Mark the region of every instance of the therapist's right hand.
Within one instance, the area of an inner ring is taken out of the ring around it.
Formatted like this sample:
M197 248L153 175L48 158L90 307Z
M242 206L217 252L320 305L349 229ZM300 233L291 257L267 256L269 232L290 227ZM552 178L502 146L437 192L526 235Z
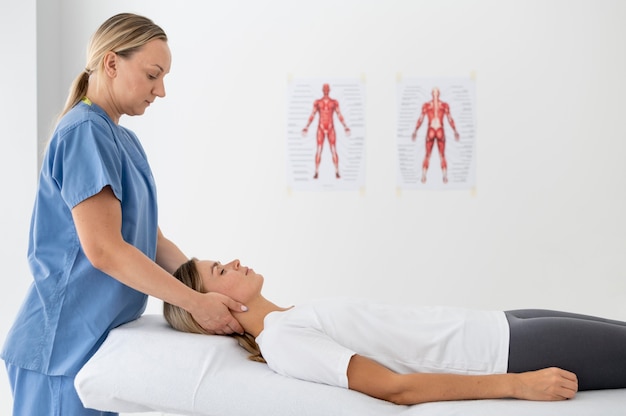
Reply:
M208 333L218 335L226 335L234 333L242 334L244 331L240 324L230 311L244 312L248 309L242 304L225 295L214 292L202 294L203 298L202 304L192 314L193 317Z

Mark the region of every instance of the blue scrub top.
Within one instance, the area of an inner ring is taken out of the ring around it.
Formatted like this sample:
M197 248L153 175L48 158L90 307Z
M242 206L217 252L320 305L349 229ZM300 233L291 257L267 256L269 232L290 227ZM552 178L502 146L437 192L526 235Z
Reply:
M50 375L74 376L103 342L110 329L139 317L145 309L147 296L122 284L110 276L94 268L86 257L80 244L71 213L73 207L109 186L121 203L123 239L154 260L156 251L158 220L156 191L153 177L142 146L133 132L114 123L103 110L95 104L80 102L59 123L50 142L41 170L31 224L28 259L34 280L7 338L2 353L3 360L17 366Z

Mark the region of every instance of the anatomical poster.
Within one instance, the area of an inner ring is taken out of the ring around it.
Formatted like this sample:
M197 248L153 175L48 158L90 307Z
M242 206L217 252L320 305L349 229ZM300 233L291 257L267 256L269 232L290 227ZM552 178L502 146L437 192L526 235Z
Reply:
M434 189L438 190L461 189L474 189L476 180L476 111L475 82L471 77L447 78L434 78L415 78L399 79L397 85L397 121L398 187L402 189Z
M361 78L345 79L326 78L322 79L299 79L293 78L288 80L287 97L287 170L288 186L294 190L362 190L365 185L365 84Z

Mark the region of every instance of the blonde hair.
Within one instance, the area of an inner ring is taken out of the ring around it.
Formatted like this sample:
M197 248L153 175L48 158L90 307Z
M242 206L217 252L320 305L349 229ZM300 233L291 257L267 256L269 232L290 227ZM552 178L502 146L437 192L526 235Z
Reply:
M90 76L93 73L103 69L104 56L109 52L113 52L124 58L128 58L146 44L156 38L167 42L167 36L162 28L146 17L129 13L122 13L111 17L104 22L91 37L87 50L87 57L85 69L76 77L72 84L64 107L59 118L66 114L73 107L86 95Z
M172 328L184 332L203 334L209 334L193 317L191 314L184 309L166 302L164 302L163 309L163 313L166 320ZM175 277L187 286L201 293L207 293L202 278L199 273L195 263L197 259L193 258L182 265L173 273ZM236 339L241 347L251 354L248 358L253 361L262 362L266 362L262 356L260 349L253 336L247 332L242 335L236 334L230 335Z

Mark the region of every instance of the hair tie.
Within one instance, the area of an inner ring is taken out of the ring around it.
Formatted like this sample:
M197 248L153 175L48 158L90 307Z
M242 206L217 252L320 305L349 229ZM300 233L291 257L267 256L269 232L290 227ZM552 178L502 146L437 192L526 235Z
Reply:
M84 73L89 76L89 74L90 76L92 72L93 71L87 68L85 68Z

